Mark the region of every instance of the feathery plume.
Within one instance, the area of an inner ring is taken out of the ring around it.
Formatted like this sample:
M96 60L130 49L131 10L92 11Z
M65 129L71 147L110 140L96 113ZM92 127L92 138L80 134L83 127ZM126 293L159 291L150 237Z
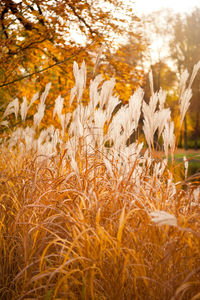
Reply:
M61 114L63 107L64 98L63 98L59 95L57 99L55 100L55 104L53 112L53 119L54 119L56 112L59 118L60 120L61 118Z
M103 109L105 105L106 106L108 101L112 94L115 84L115 80L116 79L112 78L109 80L104 82L101 89L100 96L100 108Z
M160 112L156 111L156 107L158 100L158 98L157 93L155 93L151 96L149 105L146 104L148 103L143 102L143 106L142 109L144 116L143 126L143 130L145 135L146 140L150 149L153 145L153 138L156 131L159 126L160 126L160 131L161 129L163 120L160 118L162 117ZM168 117L168 114L166 114L166 117Z
M190 80L188 87L189 88L193 87L192 86L192 84L196 76L198 71L199 71L200 67L200 60L198 63L194 65L192 74Z
M188 71L187 69L183 71L180 78L179 89L179 100L181 97L183 92L185 91L186 87L186 83L188 79L189 75Z
M200 68L200 60L195 66L194 64L193 70L189 83L188 87L186 89L186 83L188 79L189 75L188 71L186 70L181 74L179 91L179 95L180 111L181 116L180 121L180 126L182 126L183 121L190 104L190 100L192 96L192 92L191 87L194 80Z
M95 77L95 79L90 82L90 101L92 104L93 110L95 109L97 105L100 100L100 96L98 92L98 87L100 83L101 83L103 79L101 74Z
M75 62L74 61L73 69L75 80L75 85L72 89L71 91L70 102L70 107L72 103L76 95L77 95L77 98L78 104L82 96L84 88L85 88L86 84L86 68L85 61L83 61L80 70L77 63Z
M185 116L190 104L190 100L192 96L192 91L189 87L189 89L184 90L181 95L180 100L180 111L181 117L180 122L180 126L182 126L183 121L185 117Z
M32 105L39 97L39 92L36 92L33 96L29 105L28 106L28 110Z
M167 160L168 158L168 151L169 147L171 148L171 152L173 153L175 149L175 143L174 126L174 122L171 121L170 123L169 121L165 123L165 128L162 134L164 145L164 149Z
M28 107L26 95L24 98L23 96L23 101L21 105L21 111L20 109L22 121L25 121L27 115Z
M193 194L194 199L195 203L195 205L199 205L200 203L199 204L200 198L200 187L196 187L198 188L194 189Z
M37 93L35 93L31 100L30 104L28 105L27 99L25 95L25 97L23 97L23 101L21 105L20 111L22 120L24 122L27 116L28 109L29 109L34 102L38 99L39 95L38 91Z
M164 108L164 104L166 100L166 95L167 95L165 91L161 88L158 93L159 105L159 110L165 109Z
M114 112L115 107L121 103L118 98L119 97L115 97L111 96L109 102L107 103L107 107L105 111L107 122L109 122L112 116L113 110Z
M159 124L158 127L158 139L163 131L165 125L169 120L170 122L171 116L171 112L169 108L165 108L167 109L163 109L159 111L158 112L158 116L156 121L155 119L155 123L159 122L157 123Z
M39 127L40 124L42 119L43 119L45 110L45 102L48 95L49 91L51 87L51 83L48 83L45 88L45 89L40 98L40 103L38 105L37 112L34 116L34 126L35 128Z
M158 211L150 212L149 214L151 218L151 221L155 223L160 226L163 225L168 225L177 227L178 226L176 217L173 215L167 212L160 210L156 210Z
M48 83L45 87L45 89L40 98L40 102L43 104L44 104L49 93L49 91L51 87L51 83ZM36 95L35 98L37 95L36 93Z
M29 151L35 147L35 131L33 127L31 127L27 126L24 130L25 145L26 151Z
M35 113L34 118L34 126L35 128L39 127L40 124L42 119L43 119L44 115L45 108L45 104L41 102L38 104L37 113Z
M68 114L61 114L60 119L62 130L61 134L63 138L65 130L67 126L68 125L71 118L71 113L66 113Z
M184 169L185 173L184 171L185 175L185 179L187 179L188 170L189 164L187 159L185 155L183 158L184 164Z
M2 119L6 118L9 115L13 113L15 114L15 118L17 119L19 108L19 102L17 98L15 99L11 102L8 105L3 115Z
M144 90L143 92L142 88L138 88L134 94L131 97L129 101L129 118L134 120L134 129L136 130L138 126L138 123L140 118L141 112L141 108L144 95Z

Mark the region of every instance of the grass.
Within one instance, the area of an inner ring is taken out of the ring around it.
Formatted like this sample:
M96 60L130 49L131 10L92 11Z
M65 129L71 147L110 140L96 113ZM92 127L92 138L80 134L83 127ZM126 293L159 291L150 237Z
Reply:
M142 145L137 142L127 146L126 130L115 131L123 125L129 130L127 119L123 120L122 116L129 113L128 107L123 108L116 117L112 116L109 125L113 130L104 132L105 122L110 115L105 108L110 109L109 103L94 104L94 110L90 107L89 114L79 103L70 122L65 128L66 136L52 127L45 131L37 131L36 127L22 129L10 134L10 138L3 141L1 148L0 175L0 298L5 300L26 299L96 299L139 299L144 300L177 299L200 299L200 293L200 194L197 183L189 181L176 183L175 178L176 162L170 168L164 160L158 157L152 148L142 154ZM116 101L106 95L109 90L109 82L102 89L101 99ZM103 147L108 138L112 140L111 148ZM134 123L139 116L136 111ZM95 89L96 94L95 99L100 96ZM76 72L84 72L82 68ZM36 131L36 137L31 136ZM153 213L158 218L153 218ZM137 97L141 94L139 90Z
M124 180L119 183L116 178L111 180L105 172L105 166L96 158L94 168L86 170L80 174L81 187L75 175L68 168L65 174L59 175L58 156L50 160L46 158L42 163L37 161L37 157L30 157L24 158L19 168L18 161L14 162L10 154L4 153L4 165L1 168L1 265L0 288L1 299L193 299L197 299L200 287L200 232L199 205L192 206L190 188L186 191L177 189L173 197L171 189L163 179L161 185L146 184L147 189L142 189L138 192L134 182ZM171 211L176 217L180 227L186 230L166 225L159 227L151 221L148 211L153 209ZM7 168L2 175L3 167L6 162Z
M195 159L200 160L200 151L196 150L197 151L193 150L188 150L178 149L175 153L175 155L174 153L175 158L179 159L183 159L184 155L185 156L190 159Z
M174 173L174 178L176 182L185 179L184 170L184 165L183 160L185 156L187 160L189 165L188 166L188 181L192 181L193 179L199 181L200 167L200 153L199 151L191 150L177 149L173 155L173 158L175 162L174 168L175 174ZM157 157L160 159L164 159L165 157L164 153L162 152L155 152L155 157ZM169 156L169 166L171 166L171 162L172 158L170 154Z

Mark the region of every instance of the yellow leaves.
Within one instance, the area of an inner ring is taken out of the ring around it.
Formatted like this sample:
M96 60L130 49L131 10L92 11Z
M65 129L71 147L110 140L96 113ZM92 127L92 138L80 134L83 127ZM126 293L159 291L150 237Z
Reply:
M101 64L101 72L106 74L111 77L114 76L116 79L116 85L115 90L120 97L123 102L127 101L136 89L143 81L144 74L142 70L137 69L137 65L139 57L139 53L142 53L143 49L143 46L139 39L136 46L133 42L126 45L122 45L117 49L115 53L106 52L107 60L106 61L110 63L105 65L105 70L103 64Z

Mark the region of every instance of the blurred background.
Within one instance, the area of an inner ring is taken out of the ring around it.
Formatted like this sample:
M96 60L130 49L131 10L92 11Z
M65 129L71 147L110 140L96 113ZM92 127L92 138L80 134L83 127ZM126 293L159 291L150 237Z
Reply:
M193 67L200 59L200 4L198 0L185 1L137 0L133 1L109 0L89 0L85 1L67 0L1 0L0 9L0 114L2 115L8 103L16 97L22 102L25 95L29 101L35 92L42 91L48 82L52 82L52 89L47 101L49 111L43 125L46 126L51 118L50 111L58 94L65 98L65 109L69 109L70 91L74 84L73 69L73 64L75 60L79 63L86 61L88 74L87 85L93 77L101 72L106 80L111 77L117 78L115 92L125 104L139 85L145 89L145 98L146 102L151 97L148 78L151 69L153 73L154 85L154 92L158 91L162 88L167 91L167 102L171 109L175 120L175 128L179 123L179 110L178 106L180 74L186 69L191 73ZM198 74L193 84L193 96L180 135L179 148L200 150L200 74ZM87 102L89 98L86 91L82 102ZM6 128L1 125L0 131L3 135ZM14 115L10 122L15 126Z

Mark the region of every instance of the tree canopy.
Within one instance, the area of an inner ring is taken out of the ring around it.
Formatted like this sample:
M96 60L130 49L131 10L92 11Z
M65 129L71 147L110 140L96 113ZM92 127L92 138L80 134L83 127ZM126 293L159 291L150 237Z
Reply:
M116 43L116 39L125 32L131 23L137 20L130 7L121 0L111 0L107 1L93 0L84 1L68 0L23 0L19 1L15 0L2 0L0 6L0 23L1 27L0 36L0 53L1 57L0 74L0 86L5 87L14 81L16 82L23 77L29 78L29 75L37 74L36 78L43 79L41 74L43 70L49 70L52 66L56 67L46 77L53 77L57 71L60 75L60 81L62 81L61 77L69 73L67 69L69 64L78 55L82 60L86 55L88 47L93 50L103 43L111 44ZM14 94L12 89L16 90L16 85L11 85L8 90L4 89L3 93L8 92L11 97Z

